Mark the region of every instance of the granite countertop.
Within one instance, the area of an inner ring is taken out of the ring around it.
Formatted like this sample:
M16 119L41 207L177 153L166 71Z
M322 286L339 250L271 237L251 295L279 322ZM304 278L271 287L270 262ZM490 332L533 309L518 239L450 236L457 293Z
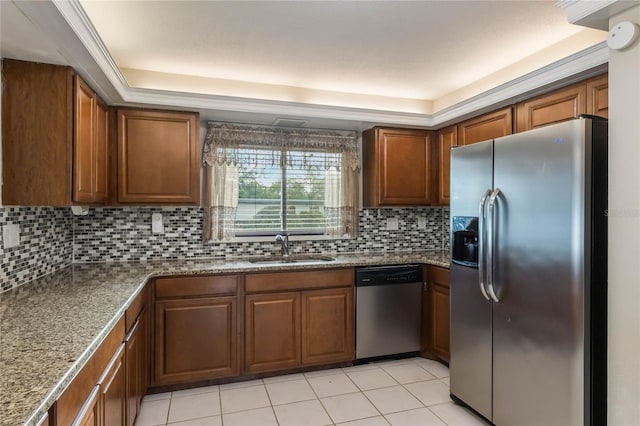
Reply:
M398 252L390 253L337 255L334 261L320 263L254 264L245 259L209 259L160 261L129 263L73 264L57 272L38 279L0 295L0 425L34 424L50 407L87 361L149 279L153 276L268 271L411 263L425 263L449 268L448 252L437 251L420 252Z

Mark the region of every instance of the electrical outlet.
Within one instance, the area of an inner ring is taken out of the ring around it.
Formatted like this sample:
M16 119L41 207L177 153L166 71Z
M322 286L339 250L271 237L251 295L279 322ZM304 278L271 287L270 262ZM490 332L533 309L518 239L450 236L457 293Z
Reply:
M12 248L19 245L20 239L20 228L18 224L7 224L3 226L3 245L4 249Z
M398 230L399 228L399 222L398 217L390 217L392 218L387 218L386 223L386 229L389 230Z
M418 217L418 221L417 226L419 230L424 230L426 229L427 221L425 217Z
M152 216L152 233L157 234L162 234L164 233L164 229L162 215L161 213L153 213Z

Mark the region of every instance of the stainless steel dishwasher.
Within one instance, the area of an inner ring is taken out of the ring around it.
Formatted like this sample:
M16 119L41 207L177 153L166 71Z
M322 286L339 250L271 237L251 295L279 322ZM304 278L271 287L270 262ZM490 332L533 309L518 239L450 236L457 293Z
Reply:
M421 265L406 265L378 266L356 268L356 360L393 355L414 353L420 350L421 309L423 277Z

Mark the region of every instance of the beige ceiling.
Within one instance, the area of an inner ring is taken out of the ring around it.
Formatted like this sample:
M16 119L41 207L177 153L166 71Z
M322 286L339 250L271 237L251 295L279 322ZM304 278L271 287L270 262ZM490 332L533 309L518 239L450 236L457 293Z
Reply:
M606 39L606 33L568 24L564 11L552 1L178 1L95 1L82 0L81 4L114 60L132 87L210 94L236 97L299 102L428 114L444 108L584 49Z

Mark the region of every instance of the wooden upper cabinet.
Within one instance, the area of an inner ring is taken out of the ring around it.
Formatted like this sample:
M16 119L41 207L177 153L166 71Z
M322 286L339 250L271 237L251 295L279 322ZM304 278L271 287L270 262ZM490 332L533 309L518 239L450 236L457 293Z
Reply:
M509 135L513 133L513 116L511 106L503 109L499 110L470 119L463 122L458 125L458 145L467 145L493 139L504 136Z
M2 101L3 201L4 205L67 206L75 203L88 204L104 203L106 199L106 177L107 141L106 137L108 124L106 115L100 114L106 110L95 93L70 67L4 59L2 63L3 85Z
M94 199L94 183L96 175L96 171L95 154L96 148L94 143L95 139L96 109L96 94L80 79L76 77L75 86L76 93L75 100L74 158L74 178L73 197L74 201L78 202L91 203Z
M156 111L132 109L119 109L117 113L117 177L117 202L127 204L169 204L198 205L200 200L199 184L200 180L200 168L198 144L198 113Z
M363 199L364 207L394 206L411 205L428 205L436 202L433 185L435 175L432 165L432 146L433 132L421 130L397 129L375 127L363 132Z
M94 158L95 162L94 199L95 203L106 203L108 200L108 181L109 172L108 161L110 126L109 127L110 119L109 120L110 113L109 108L98 101L96 105L95 145L95 154Z
M108 158L108 141L109 111L96 94L79 76L75 75L74 139L73 144L73 195L72 199L74 203L91 204L105 204L107 200L108 174L107 164Z
M517 123L516 128L517 132L521 132L547 125L565 121L575 118L582 114L586 113L586 84L582 82L517 104L516 115Z
M608 74L603 74L603 75L587 80L586 87L587 92L586 94L587 98L586 111L587 114L608 118Z
M437 144L439 167L437 167L438 177L438 204L444 204L446 205L450 203L450 152L452 147L458 145L458 127L455 125L439 130L437 133Z

